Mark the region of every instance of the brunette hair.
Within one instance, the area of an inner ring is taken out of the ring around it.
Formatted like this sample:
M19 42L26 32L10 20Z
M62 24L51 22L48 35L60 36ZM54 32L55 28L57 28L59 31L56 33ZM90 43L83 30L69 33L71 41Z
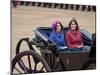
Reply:
M79 28L77 20L74 18L69 22L69 24L68 28L71 29L71 26L72 22L75 22L76 26L76 31L80 29Z

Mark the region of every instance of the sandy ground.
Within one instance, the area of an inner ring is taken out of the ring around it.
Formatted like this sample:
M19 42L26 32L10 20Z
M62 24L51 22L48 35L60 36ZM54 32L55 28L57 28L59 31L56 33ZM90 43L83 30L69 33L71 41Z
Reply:
M32 30L36 29L36 28L41 26L44 27L49 27L51 26L51 22L56 18L60 18L59 19L65 27L68 26L69 21L74 17L75 19L76 17L79 24L80 28L83 28L87 30L91 33L95 32L95 16L96 18L95 12L80 11L70 10L59 9L47 8L38 7L24 6L19 6L16 8L12 8L12 15L11 13L12 17L11 15L12 19L12 33L11 31L12 35L11 36L12 38L11 43L12 41L12 45L11 49L12 48L11 52L12 54L11 53L12 57L11 55L12 59L15 55L15 50L17 43L21 38L26 37L32 37L34 36ZM24 50L25 48L26 50L26 44L25 44L22 46Z

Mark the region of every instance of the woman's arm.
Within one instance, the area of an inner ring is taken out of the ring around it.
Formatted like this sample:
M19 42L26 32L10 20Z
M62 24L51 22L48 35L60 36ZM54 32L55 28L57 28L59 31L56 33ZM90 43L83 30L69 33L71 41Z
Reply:
M53 33L50 33L49 40L53 42L51 43L55 43L55 39Z
M73 48L77 48L77 45L75 44L73 45L71 41L72 36L71 38L70 35L70 33L68 31L66 34L66 43L68 47Z
M80 32L80 45L84 46L82 45L84 45L83 42L82 36Z

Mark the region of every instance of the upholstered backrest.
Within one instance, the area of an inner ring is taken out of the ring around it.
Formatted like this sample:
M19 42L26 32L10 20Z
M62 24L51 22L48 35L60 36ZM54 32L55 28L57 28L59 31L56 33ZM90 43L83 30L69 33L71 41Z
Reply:
M80 32L81 32L84 44L84 45L88 45L91 46L92 40L92 34L91 34L87 31L83 29L81 29ZM46 38L50 41L49 36L52 31L52 28L46 27L39 27L35 30L39 32ZM42 37L36 34L36 38L42 41L44 41L44 39L42 38L40 38ZM68 28L64 28L63 30L64 36L65 34L68 30ZM67 40L67 39L66 38L66 40Z

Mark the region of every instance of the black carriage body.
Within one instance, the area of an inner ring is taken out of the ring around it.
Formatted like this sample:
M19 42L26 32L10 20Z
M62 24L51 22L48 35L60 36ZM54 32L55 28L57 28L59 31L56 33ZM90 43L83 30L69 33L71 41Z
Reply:
M31 73L42 72L43 68L47 68L45 69L49 72L66 71L79 70L94 69L95 69L96 65L96 34L94 38L92 36L92 34L91 34L87 31L83 29L80 30L80 31L82 35L84 45L91 46L91 49L86 51L79 51L73 50L75 51L65 50L61 50L60 52L56 51L57 49L56 50L56 45L53 41L49 39L49 36L52 31L52 28L44 27L38 27L35 31L34 29L35 37L31 39L29 38L24 38L20 39L16 47L16 55L12 62L12 63L18 63L18 64L22 70L26 73ZM34 53L31 53L33 51L34 52L35 52L39 60L39 62L44 62L46 63L42 65L45 67L42 67L40 71L36 70L36 64L38 63L35 63L34 69L31 69L31 63L30 63L31 61L28 55L30 54L32 55L34 60L37 61L37 58L35 57ZM28 67L24 65L24 66L22 65L26 62L20 62L23 60L21 58L25 56L28 56L28 58L30 71L29 69L27 69ZM27 44L29 48L28 50L30 51L27 51L24 52L21 48L20 48L23 41L25 41ZM37 53L35 51L35 48L32 46L35 45L38 49L39 50L40 50L42 57L41 56ZM64 36L65 34L68 30L68 28L64 28L63 30ZM13 69L15 66L15 64L12 67L12 72L13 74ZM90 68L87 68L91 66L91 64L95 65ZM31 52L30 49L31 50L32 50ZM41 59L39 58L41 57ZM20 59L21 61L19 61Z
M73 51L75 52L69 51L64 51L57 53L56 50L56 45L54 44L53 43L50 39L49 41L49 36L52 31L52 29L47 27L40 27L38 28L34 31L36 36L35 41L36 39L39 46L39 44L41 45L42 43L42 46L40 46L40 50L42 54L43 57L49 65L53 72L54 71L60 71L64 70L62 71L67 70L65 71L70 70L78 70L82 67L83 63L85 63L88 59L89 51L83 51L77 52ZM80 30L82 35L84 45L86 45L91 46L92 42L92 34L91 34L87 31L83 29ZM68 30L68 28L64 28L63 31L64 35ZM57 59L60 57L60 60Z

